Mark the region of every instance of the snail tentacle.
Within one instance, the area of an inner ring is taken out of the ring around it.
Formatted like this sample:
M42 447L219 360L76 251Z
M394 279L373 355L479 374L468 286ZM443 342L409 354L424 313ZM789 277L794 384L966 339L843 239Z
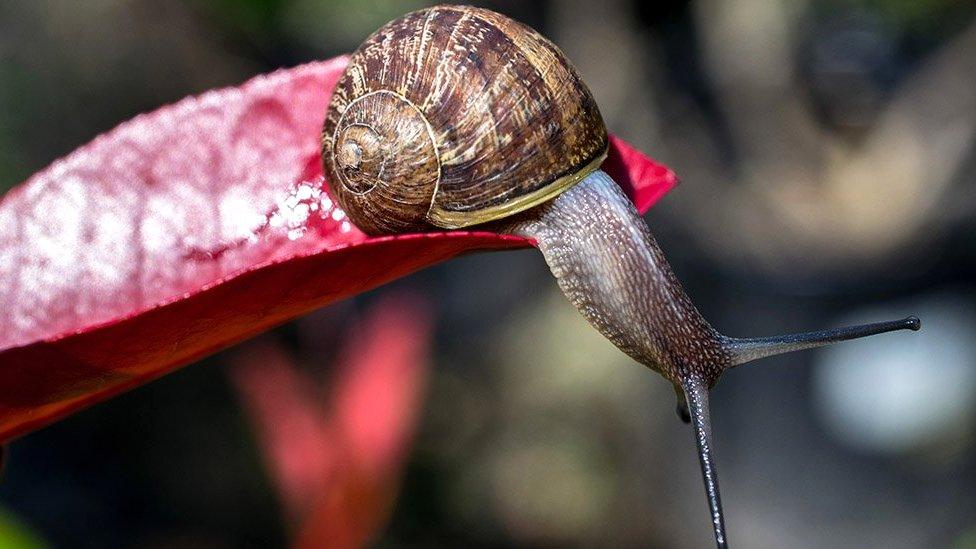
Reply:
M917 331L921 329L921 322L916 316L910 316L903 319L852 326L826 330L778 336L755 338L725 338L724 343L732 355L733 366L739 365L759 359L786 353L829 345L835 343L900 330L908 330Z
M712 450L713 444L708 390L704 383L691 377L684 384L684 392L690 418L694 430L700 465L711 516L714 535L718 549L728 549L728 544L725 527L724 513L721 501L718 478Z

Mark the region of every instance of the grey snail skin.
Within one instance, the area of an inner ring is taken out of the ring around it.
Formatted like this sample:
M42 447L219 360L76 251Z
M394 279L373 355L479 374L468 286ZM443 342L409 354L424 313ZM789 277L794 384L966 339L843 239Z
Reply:
M536 242L564 294L596 329L629 356L671 381L678 398L678 415L693 426L717 547L728 547L713 451L708 392L726 369L761 358L896 330L921 328L917 318L785 336L742 339L721 335L701 315L679 283L649 229L620 187L599 168L608 151L608 136L597 104L575 69L556 46L530 28L489 10L463 6L439 6L407 14L380 28L355 51L335 90L324 122L322 158L332 194L354 224L371 235L451 229L474 226L530 238Z

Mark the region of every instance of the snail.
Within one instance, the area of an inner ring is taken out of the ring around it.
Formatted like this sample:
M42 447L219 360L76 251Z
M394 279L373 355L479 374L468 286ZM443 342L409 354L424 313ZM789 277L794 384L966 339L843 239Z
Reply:
M373 235L480 227L529 238L537 244L563 292L589 322L622 351L673 383L680 417L693 425L717 547L728 547L713 452L708 393L725 370L756 359L896 330L921 328L916 318L785 336L743 339L723 336L704 319L680 285L648 227L616 183L599 168L608 151L608 135L595 100L574 67L554 44L529 27L489 10L464 6L439 6L406 14L377 30L354 52L334 91L323 126L322 159L332 195L357 227Z

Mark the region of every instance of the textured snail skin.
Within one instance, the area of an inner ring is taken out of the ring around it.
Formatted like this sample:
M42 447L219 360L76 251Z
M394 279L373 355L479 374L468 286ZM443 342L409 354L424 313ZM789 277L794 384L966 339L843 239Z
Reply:
M649 229L616 183L600 169L551 201L524 214L505 230L535 240L563 292L592 325L624 352L672 382L680 394L684 382L693 376L710 388L733 359L721 343L722 337L704 319L681 287Z
M440 6L410 13L383 26L357 49L334 91L323 129L323 163L331 181L333 196L362 230L373 235L469 226L498 219L545 202L598 167L605 156L608 143L606 129L594 99L574 68L551 42L528 27L489 10L463 6Z

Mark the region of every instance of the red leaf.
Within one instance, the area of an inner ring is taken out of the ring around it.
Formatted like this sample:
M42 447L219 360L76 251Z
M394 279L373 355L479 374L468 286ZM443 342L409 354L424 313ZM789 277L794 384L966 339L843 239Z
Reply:
M340 453L339 444L321 410L313 390L316 384L296 368L284 350L271 342L244 344L247 348L233 357L230 374L245 409L255 430L265 462L284 507L293 521L300 521L335 467Z
M388 296L369 311L366 321L350 330L327 406L323 406L315 396L317 381L297 370L285 353L271 343L256 344L235 356L231 374L254 425L269 468L290 518L297 527L296 546L319 547L362 547L385 524L396 495L400 470L417 422L422 390L426 383L426 359L431 332L425 307L415 299Z
M430 327L426 308L415 299L386 297L371 313L369 317L347 340L337 386L334 391L333 421L345 439L350 459L371 474L392 477L404 456L408 436L417 420L430 338Z
M262 75L236 88L208 92L131 120L58 161L3 197L0 207L0 293L4 329L0 335L0 443L315 309L467 251L527 247L526 240L492 233L460 231L368 238L346 221L325 193L319 160L319 133L330 92L347 61L344 57ZM614 138L606 168L643 210L675 184L673 173Z

